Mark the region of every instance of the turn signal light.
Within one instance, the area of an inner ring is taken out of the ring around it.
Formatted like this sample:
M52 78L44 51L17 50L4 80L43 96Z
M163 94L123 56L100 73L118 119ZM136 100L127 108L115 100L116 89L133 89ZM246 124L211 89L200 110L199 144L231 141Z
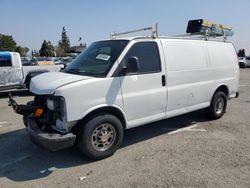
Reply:
M44 110L41 108L37 108L34 114L35 117L39 117L43 114Z

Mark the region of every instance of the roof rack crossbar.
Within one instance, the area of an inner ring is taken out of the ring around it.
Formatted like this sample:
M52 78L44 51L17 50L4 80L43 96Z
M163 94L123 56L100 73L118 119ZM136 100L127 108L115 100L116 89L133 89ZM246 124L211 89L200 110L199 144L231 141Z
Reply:
M149 27L147 27L139 29L128 31L119 33L111 32L110 34L110 38L113 39L118 36L125 35L127 34L140 32L144 31L151 30L152 34L151 36L154 38L157 38L158 36L158 24L154 24L153 26Z
M224 42L226 42L228 36L233 36L234 32L233 33L232 28L224 25L218 24L213 23L203 19L199 19L195 20L189 20L188 25L186 30L186 34L178 35L171 36L171 37L176 38L180 38L201 39L210 40L210 38L214 38L213 39L217 38L222 37ZM140 32L149 30L152 32L151 37L153 38L157 38L158 36L158 24L155 24L150 27L147 27L139 29L123 32L119 33L111 32L110 34L110 38L114 40L117 36L126 35L132 33Z
M179 38L198 38L208 40L211 38L215 38L222 37L224 42L228 41L227 40L227 38L228 36L226 32L222 33L224 34L220 36L219 35L215 35L212 33L211 33L209 29L204 33L190 33L186 34L174 35L170 37Z

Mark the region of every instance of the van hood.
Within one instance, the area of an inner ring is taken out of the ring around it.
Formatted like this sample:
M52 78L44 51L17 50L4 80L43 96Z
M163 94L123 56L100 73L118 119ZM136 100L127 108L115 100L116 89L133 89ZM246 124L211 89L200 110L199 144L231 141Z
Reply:
M35 94L42 95L49 95L54 93L56 89L62 86L79 81L80 81L92 78L91 77L83 76L79 75L71 74L60 72L47 72L49 73L44 73L34 77L34 78L31 79L30 87L30 91Z

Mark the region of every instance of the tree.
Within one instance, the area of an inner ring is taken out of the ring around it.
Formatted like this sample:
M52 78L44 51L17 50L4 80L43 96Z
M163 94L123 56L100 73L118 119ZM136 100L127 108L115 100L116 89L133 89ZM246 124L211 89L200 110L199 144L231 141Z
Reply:
M39 57L39 52L35 51L37 50L32 50L32 54L31 52L32 57Z
M25 47L17 46L15 51L20 53L21 57L23 57L27 56L27 54L29 50L29 48Z
M70 47L70 42L66 32L66 30L64 26L63 27L61 35L61 39L58 43L58 46L56 52L57 52L57 56L66 56L67 49L71 48Z
M242 49L242 57L243 57L247 56L245 54L245 49Z
M54 48L51 42L49 40L48 42L45 40L44 40L40 50L39 52L40 56L47 57L53 57L54 55Z
M239 58L240 57L245 57L246 55L245 54L245 50L244 49L240 49L237 54Z
M16 49L16 43L12 36L10 35L6 35L0 34L0 50L3 51L15 51Z
M26 56L29 50L29 48L25 47L17 46L17 45L15 41L12 36L8 35L6 35L0 34L0 51L12 51L19 52L21 56Z
M49 42L48 40L48 45L50 53L51 53L50 56L50 57L54 57L55 55L55 50L53 45L50 40Z

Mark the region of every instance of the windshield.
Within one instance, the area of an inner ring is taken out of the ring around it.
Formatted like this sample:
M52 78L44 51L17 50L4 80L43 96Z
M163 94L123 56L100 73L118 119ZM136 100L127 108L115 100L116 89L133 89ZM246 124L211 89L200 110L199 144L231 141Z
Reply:
M127 44L129 42L126 40L112 40L108 41L104 41L96 42L92 44L77 57L65 70L65 72L70 73L82 75L93 76L100 76L102 77L107 75L112 66L119 56Z

